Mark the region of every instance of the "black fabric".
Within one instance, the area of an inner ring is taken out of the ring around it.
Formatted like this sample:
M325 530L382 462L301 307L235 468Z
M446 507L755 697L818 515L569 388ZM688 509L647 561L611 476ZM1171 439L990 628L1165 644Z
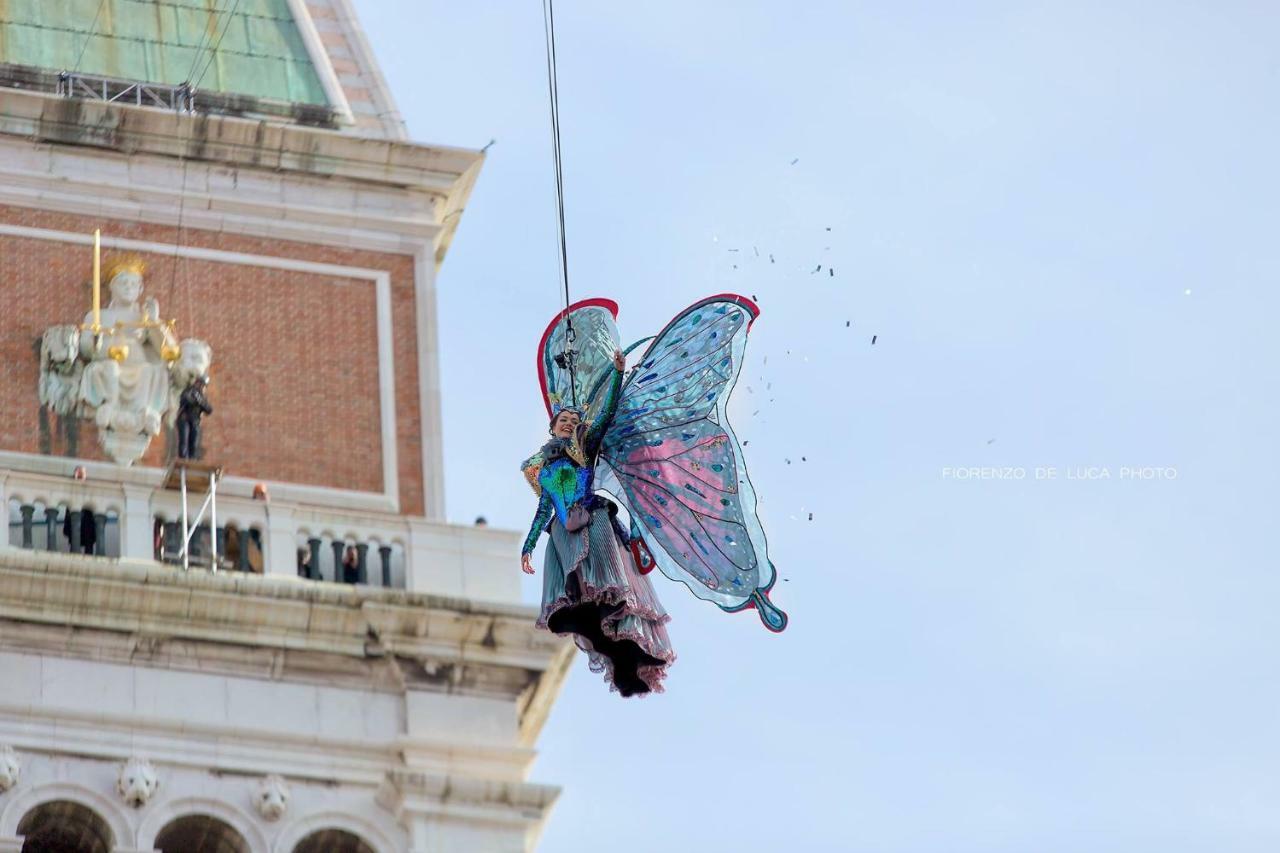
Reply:
M613 667L613 682L623 697L650 693L650 687L637 675L641 666L662 666L664 662L643 651L637 643L631 640L614 640L604 633L602 624L624 607L622 603L611 605L588 601L578 601L578 603L562 608L548 618L547 626L554 633L574 633L588 641L593 649L611 660ZM566 594L575 601L581 598L581 587L576 570L566 577Z

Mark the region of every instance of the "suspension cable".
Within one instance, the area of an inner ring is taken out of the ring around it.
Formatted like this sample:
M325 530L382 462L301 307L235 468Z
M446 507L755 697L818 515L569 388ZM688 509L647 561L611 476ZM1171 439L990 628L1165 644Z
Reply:
M108 0L100 0L94 19L81 47L77 60L72 72L73 74L78 72L89 43L96 30L97 25L107 1Z
M226 17L222 31L212 48L209 54L209 58L200 75L192 84L193 89L197 87L212 65L216 58L217 52L228 31L240 4L242 0L236 0Z
M573 345L576 339L570 311L571 302L568 271L563 170L558 95L558 81L553 0L543 0L543 10L549 102L550 110L557 213L557 227L559 243L558 265L564 297L564 321L566 325L566 351L565 356L570 380L572 405L577 406L576 379Z

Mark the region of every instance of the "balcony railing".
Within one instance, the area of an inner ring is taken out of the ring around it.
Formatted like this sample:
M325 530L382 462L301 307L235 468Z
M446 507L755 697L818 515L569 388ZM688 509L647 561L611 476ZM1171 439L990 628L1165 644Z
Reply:
M193 565L205 570L257 572L304 581L376 586L510 603L520 602L519 534L494 528L447 524L396 514L298 501L252 499L252 483L229 478L218 489L218 566L211 566L211 532L207 526L197 531L192 544ZM87 481L68 476L76 461L44 456L31 463L33 470L0 469L0 506L5 509L8 523L0 527L0 547L80 553L100 558L127 557L176 564L180 537L180 505L177 493L160 488L162 472L149 469L119 469L107 464L91 464ZM17 454L3 454L0 464L10 463Z

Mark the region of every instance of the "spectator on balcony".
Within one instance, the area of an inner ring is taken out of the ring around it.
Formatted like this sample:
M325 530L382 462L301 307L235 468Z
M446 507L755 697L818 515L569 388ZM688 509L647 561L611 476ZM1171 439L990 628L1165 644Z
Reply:
M83 509L78 514L79 545L83 553L89 555L94 553L97 537L97 532L92 510ZM63 526L63 532L69 544L69 548L73 547L75 543L73 520L74 512L68 507L65 511Z
M359 577L359 560L356 548L352 545L348 545L344 554L342 562L342 582L350 584L354 584L358 583Z

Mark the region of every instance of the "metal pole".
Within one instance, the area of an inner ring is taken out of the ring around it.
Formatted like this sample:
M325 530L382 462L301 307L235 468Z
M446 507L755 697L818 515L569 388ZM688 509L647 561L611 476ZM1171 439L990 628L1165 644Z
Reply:
M218 572L218 532L216 508L216 494L217 470L210 472L209 488L210 492L210 516L212 557L211 568L213 572Z
M180 469L180 488L182 507L183 540L182 547L182 566L184 571L189 569L190 531L188 524L188 499L186 469L183 465Z

